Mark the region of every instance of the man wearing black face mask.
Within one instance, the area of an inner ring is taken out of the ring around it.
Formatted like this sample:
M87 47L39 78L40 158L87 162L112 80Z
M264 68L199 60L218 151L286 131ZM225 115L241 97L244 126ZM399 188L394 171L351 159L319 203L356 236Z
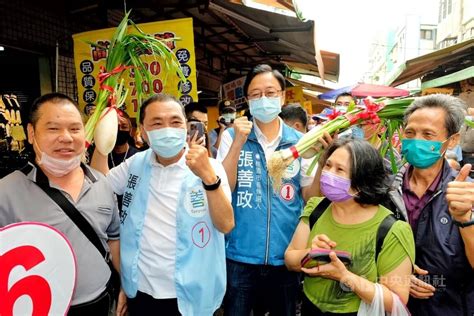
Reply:
M132 156L139 150L129 143L129 141L131 138L131 130L132 126L130 118L126 112L122 111L119 116L119 123L116 142L113 151L109 154L108 159L108 163L109 169L119 165L121 163L126 159Z

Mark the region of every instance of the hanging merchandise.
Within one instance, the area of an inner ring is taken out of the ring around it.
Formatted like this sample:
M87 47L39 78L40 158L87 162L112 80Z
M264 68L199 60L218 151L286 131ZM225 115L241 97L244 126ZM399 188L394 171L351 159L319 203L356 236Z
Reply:
M21 107L17 95L2 90L3 94L0 94L0 179L15 170L22 168L28 162L28 152L25 148L25 142L27 138L25 132L21 115Z
M9 111L7 115L7 112L6 107L0 94L0 152L5 152L9 149L8 148L7 136L9 136L9 134L7 134L7 129L9 129L9 125L8 124L10 120L9 119Z
M20 153L25 149L25 144L26 136L22 122L20 110L21 107L19 103L16 95L3 94L3 98L0 98L0 113L3 117L3 121L0 121L0 148ZM6 103L2 100L5 99Z

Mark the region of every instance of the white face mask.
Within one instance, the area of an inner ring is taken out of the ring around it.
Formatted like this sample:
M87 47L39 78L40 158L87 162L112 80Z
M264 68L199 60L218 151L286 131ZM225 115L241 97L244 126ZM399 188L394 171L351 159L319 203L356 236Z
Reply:
M41 155L41 158L37 160L39 165L40 165L44 168L55 177L61 177L70 173L79 166L80 166L82 155L78 155L68 160L58 159L50 156L41 150L34 139L34 145L36 144L38 151Z

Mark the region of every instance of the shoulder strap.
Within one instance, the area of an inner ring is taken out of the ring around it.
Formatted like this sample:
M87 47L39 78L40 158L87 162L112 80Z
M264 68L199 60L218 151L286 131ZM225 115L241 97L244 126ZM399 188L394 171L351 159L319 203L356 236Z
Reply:
M57 189L50 187L48 178L46 176L40 168L36 166L36 183L70 218L73 222L79 229L97 249L106 262L109 263L109 253L106 251L97 234L93 228L90 224L69 200ZM28 170L26 167L23 171L24 172Z
M377 262L379 254L380 254L384 240L389 231L393 225L397 220L393 214L391 214L384 218L384 219L381 223L378 228L376 239L376 243L375 258L376 262Z
M386 236L395 222L397 221L396 217L392 214L386 216L379 226L377 231L376 240L376 245L375 258L377 262L378 257L382 249L383 243ZM314 208L309 218L309 223L310 229L311 231L314 225L330 204L331 202L329 199L325 198Z
M309 218L309 222L310 230L312 230L313 226L328 207L330 205L331 201L325 197L314 209L311 214Z

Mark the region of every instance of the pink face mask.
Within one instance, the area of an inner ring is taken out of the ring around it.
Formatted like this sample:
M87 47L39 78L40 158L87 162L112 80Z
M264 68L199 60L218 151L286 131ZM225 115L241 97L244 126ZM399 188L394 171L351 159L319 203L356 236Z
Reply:
M38 152L41 154L41 158L37 160L39 165L40 165L51 174L56 177L61 177L70 173L80 165L82 155L77 155L77 156L67 160L59 159L50 156L43 152L39 147L34 139L33 145L37 147Z
M351 183L350 179L338 176L332 173L326 171L322 171L320 182L320 187L321 191L326 198L333 202L342 202L348 200L353 197L349 192L350 186L351 188Z

